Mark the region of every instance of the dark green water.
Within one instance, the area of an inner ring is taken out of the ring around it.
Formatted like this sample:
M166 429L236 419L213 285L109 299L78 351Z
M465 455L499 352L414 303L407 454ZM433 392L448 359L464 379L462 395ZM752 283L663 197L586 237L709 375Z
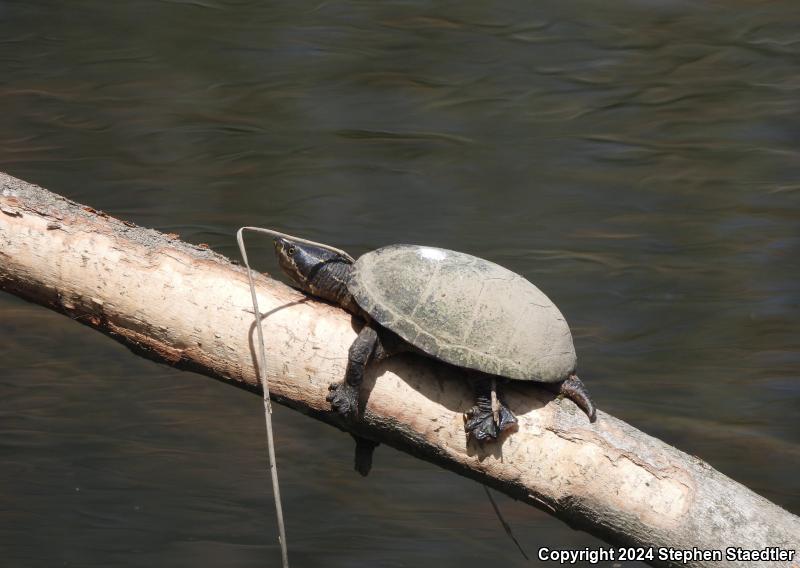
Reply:
M354 254L395 242L425 243L461 250L499 262L536 282L560 307L573 327L582 373L599 407L693 454L794 513L800 513L800 309L800 5L796 2L560 2L337 2L0 0L0 169L122 218L170 232L235 257L234 230L245 223L272 226L345 248ZM280 565L262 441L260 399L217 382L140 360L112 341L58 315L3 294L0 298L0 545L3 566L131 566L251 567ZM351 439L335 430L279 407L276 426L291 558L295 567L461 567L473 562L526 566L504 536L479 485L382 447L373 474L365 481L351 471ZM596 546L602 543L537 511L500 497L500 504L526 548Z

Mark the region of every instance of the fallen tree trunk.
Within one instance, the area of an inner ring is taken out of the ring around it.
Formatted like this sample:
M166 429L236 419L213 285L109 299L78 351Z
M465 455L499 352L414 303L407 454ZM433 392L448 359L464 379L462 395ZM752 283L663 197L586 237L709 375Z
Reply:
M256 280L267 346L267 372L274 400L338 427L387 444L471 478L553 514L564 521L616 545L653 548L652 565L743 566L754 563L726 558L726 548L800 550L800 519L694 458L600 411L594 424L569 400L554 399L552 394L528 383L513 383L505 389L507 404L519 417L519 430L501 442L482 446L465 441L462 414L472 406L472 394L457 369L411 354L389 359L367 374L363 389L369 392L363 419L356 423L343 422L325 400L329 384L344 377L348 347L356 336L353 319L340 309L311 299L261 274ZM56 310L107 334L150 358L260 392L254 369L254 325L246 273L237 265L205 248L119 220L12 177L0 173L0 289ZM721 551L723 563L700 559L660 558L668 549ZM774 559L758 566L792 566L792 558Z

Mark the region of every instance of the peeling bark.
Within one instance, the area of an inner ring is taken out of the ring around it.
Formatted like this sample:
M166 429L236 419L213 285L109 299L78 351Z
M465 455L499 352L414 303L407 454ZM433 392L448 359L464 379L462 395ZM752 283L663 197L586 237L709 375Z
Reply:
M343 422L325 400L329 384L344 377L348 349L360 323L340 309L313 300L262 274L256 278L267 346L267 368L273 399L338 427L387 444L471 478L546 511L572 525L618 545L724 551L726 547L800 549L800 519L711 468L707 465L599 410L594 425L570 400L561 400L533 384L514 382L505 387L506 403L519 419L519 430L498 443L481 446L465 441L463 413L472 406L472 396L462 370L409 354L388 359L366 372L362 398L367 400L360 422ZM253 363L254 326L245 270L208 249L115 218L0 173L0 289L65 314L112 337L144 356L181 368L199 372L256 392L260 390ZM755 562L666 561L655 559L653 565L748 566ZM759 562L757 566L792 566L792 562Z

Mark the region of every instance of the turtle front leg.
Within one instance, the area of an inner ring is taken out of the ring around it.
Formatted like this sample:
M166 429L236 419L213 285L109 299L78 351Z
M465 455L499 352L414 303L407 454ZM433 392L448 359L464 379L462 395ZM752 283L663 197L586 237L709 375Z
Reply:
M327 399L335 410L347 418L357 416L360 396L360 389L367 363L371 360L379 360L388 355L385 350L375 329L368 324L363 327L358 336L349 349L348 364L344 381L340 383L334 383L329 386L330 392ZM359 436L355 434L351 434L356 443L354 469L363 476L367 476L372 466L372 457L375 449L380 443Z
M378 344L378 336L376 330L369 325L365 325L361 330L358 336L349 349L348 362L344 381L340 383L334 383L329 386L329 394L326 399L336 411L345 417L357 416L360 390L366 366Z
M513 413L497 398L497 420L492 407L492 399L493 381L488 378L482 378L474 381L475 401L475 406L467 412L467 421L464 426L468 436L480 441L495 440L501 432L515 425L517 420Z

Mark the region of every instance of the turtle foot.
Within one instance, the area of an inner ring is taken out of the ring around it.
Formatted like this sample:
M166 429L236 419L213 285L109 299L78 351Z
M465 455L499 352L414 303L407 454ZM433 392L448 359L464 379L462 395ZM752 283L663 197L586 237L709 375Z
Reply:
M476 406L467 412L467 421L465 425L465 430L469 436L481 442L488 440L496 440L501 432L510 428L517 424L517 420L513 413L501 403L498 414L499 419L496 423L491 408L487 408L482 405Z
M358 411L358 405L359 389L345 382L334 383L329 386L329 393L326 399L330 403L334 410L345 417L356 416Z
M475 406L466 413L468 419L465 425L465 430L469 437L473 438L479 441L492 440L496 439L499 431L495 422L493 414L490 409L482 409L477 406Z

